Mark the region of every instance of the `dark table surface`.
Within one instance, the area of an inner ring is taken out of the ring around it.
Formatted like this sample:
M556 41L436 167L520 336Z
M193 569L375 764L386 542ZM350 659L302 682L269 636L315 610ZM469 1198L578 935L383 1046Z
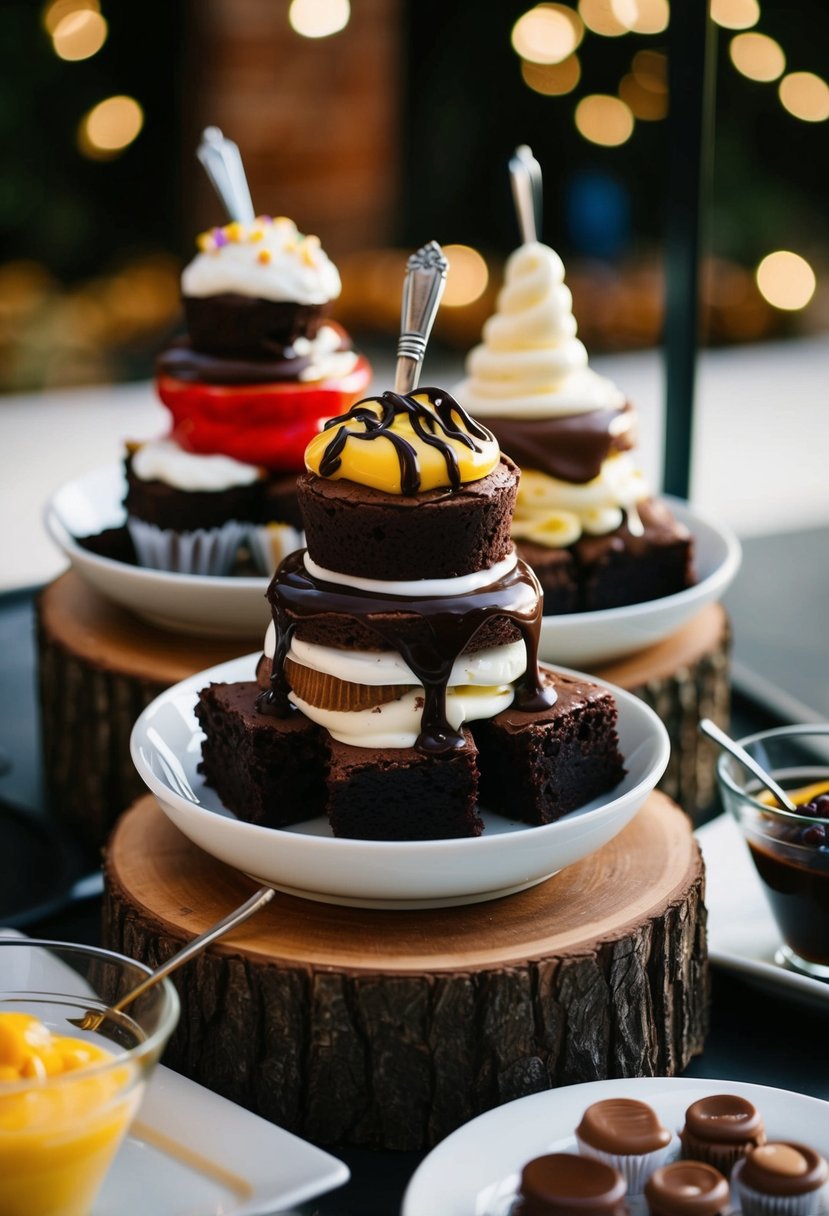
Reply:
M72 841L60 835L57 846L63 866L55 868L52 892L38 892L33 877L37 857L42 862L43 833L54 829L43 807L36 694L33 593L24 591L0 597L0 800L0 924L14 923L28 935L96 944L100 935L100 884L96 874L97 859L83 856ZM829 1100L829 1072L825 1069L829 1006L801 1003L772 989L752 987L737 975L713 969L711 1025L704 1053L690 1064L685 1076L748 1081L792 1090ZM399 1154L337 1149L335 1153L349 1165L353 1176L346 1186L301 1209L316 1216L391 1216L399 1211L406 1184L425 1154ZM737 735L775 723L769 710L739 695L735 699L732 729ZM19 908L28 906L30 913L19 915Z

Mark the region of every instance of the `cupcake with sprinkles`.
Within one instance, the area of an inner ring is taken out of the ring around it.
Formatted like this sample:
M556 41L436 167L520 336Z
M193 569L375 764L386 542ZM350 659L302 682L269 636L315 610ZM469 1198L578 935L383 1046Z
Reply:
M182 273L182 294L187 333L163 352L157 362L157 393L172 415L171 442L192 456L221 456L265 472L258 517L245 535L261 571L270 574L281 557L301 544L301 526L295 493L296 475L302 471L304 448L328 418L346 410L364 391L372 375L367 361L354 351L347 332L327 315L341 291L340 275L315 235L303 235L291 219L254 214L236 146L213 127L206 132L198 153L233 219L198 236L198 253Z

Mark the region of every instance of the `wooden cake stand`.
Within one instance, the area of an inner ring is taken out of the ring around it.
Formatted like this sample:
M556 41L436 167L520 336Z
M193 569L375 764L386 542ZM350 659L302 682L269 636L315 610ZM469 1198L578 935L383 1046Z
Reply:
M165 688L206 668L261 648L263 637L213 639L173 633L151 625L108 600L70 570L44 589L38 601L39 674L44 768L50 806L89 846L100 847L121 811L145 790L129 756L129 734L141 710ZM715 747L697 732L697 722L703 715L728 728L730 638L727 618L721 605L710 605L670 638L617 662L600 667L593 673L641 696L665 722L672 740L672 757L660 786L692 816L711 802L715 788Z
M278 894L264 910L175 974L183 1015L164 1060L188 1076L316 1143L415 1151L430 1146L476 1114L520 1096L562 1085L612 1077L675 1074L702 1048L706 1029L708 985L702 860L687 817L662 794L653 793L631 824L602 850L530 890L486 903L451 908L400 912L335 906ZM105 868L104 945L155 966L250 895L252 881L197 849L167 820L152 797L146 795L122 817L111 838Z

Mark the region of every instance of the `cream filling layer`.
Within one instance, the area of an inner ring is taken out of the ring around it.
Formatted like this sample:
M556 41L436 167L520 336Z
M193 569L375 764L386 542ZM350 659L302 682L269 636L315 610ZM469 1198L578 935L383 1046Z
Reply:
M327 730L339 742L359 747L396 749L414 747L420 731L423 702L423 689L413 689L397 700L368 709L356 711L325 710L311 705L290 693L290 700L310 719ZM452 728L458 731L465 722L493 717L513 703L514 691L512 687L483 687L459 686L446 691L446 718Z
M513 550L505 559L489 568L466 575L446 578L407 580L379 580L344 574L328 570L314 562L306 551L303 560L306 569L315 579L376 594L423 598L461 595L484 588L512 571L517 563L517 553Z
M249 485L260 478L261 470L255 466L243 463L224 455L199 455L188 452L168 438L142 444L134 454L131 461L132 473L141 480L158 480L174 488L186 491L200 491L217 492L235 487Z
M584 484L565 482L533 470L523 470L511 529L513 538L555 548L565 547L575 542L584 533L591 535L605 535L622 525L625 511L649 496L647 483L629 453L617 453L604 461L598 477Z
M357 364L358 356L353 350L338 350L342 336L332 326L321 326L313 339L298 337L293 344L293 349L298 357L311 359L311 363L299 374L298 379L302 382L312 382L339 378L349 375Z

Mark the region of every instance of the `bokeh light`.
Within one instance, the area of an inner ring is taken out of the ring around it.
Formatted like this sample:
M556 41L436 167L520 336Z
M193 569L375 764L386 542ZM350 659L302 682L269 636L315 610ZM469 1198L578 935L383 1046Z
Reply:
M821 122L829 118L829 85L819 76L810 72L794 72L784 76L779 85L779 98L785 109L795 117L808 122Z
M288 15L289 24L296 33L308 38L321 38L330 36L344 29L350 18L350 0L292 0Z
M711 19L718 25L724 28L739 30L752 28L760 18L760 9L758 0L711 0L710 9Z
M614 0L614 11L631 32L646 35L654 35L664 32L668 27L670 15L668 0L635 0L635 13L632 18L626 15L626 9L619 9L620 0Z
M513 27L511 37L512 46L523 60L543 65L560 63L573 53L583 38L584 28L578 14L562 5L549 3L538 5L521 16Z
M451 307L460 307L468 304L479 298L486 289L489 279L489 274L486 262L478 251L466 245L454 244L443 247L450 266L441 305Z
M42 22L44 27L50 35L54 33L63 18L73 13L87 11L99 13L100 9L99 0L54 0L45 6L42 13Z
M816 285L816 277L810 264L801 256L790 251L779 250L772 253L763 258L757 268L756 279L759 290L768 303L781 310L794 311L804 308L812 298Z
M635 117L644 121L657 121L666 117L668 109L668 96L666 88L656 89L648 87L640 76L630 73L621 80L619 87L619 96L628 106Z
M143 127L143 112L141 106L131 97L120 95L105 99L90 110L81 121L78 130L78 145L81 152L90 159L109 159L116 156L135 140Z
M53 32L53 48L58 57L67 61L81 61L89 58L99 51L106 40L108 30L107 23L100 13L89 9L82 9L67 14L60 19Z
M779 44L767 35L751 32L736 35L731 41L729 51L732 62L739 72L750 79L761 82L767 82L778 79L785 71L785 55Z
M522 59L521 72L525 83L533 90L543 95L554 96L564 95L572 91L578 84L581 77L581 66L578 56L573 54L559 64L537 64Z
M619 98L602 94L593 94L582 99L576 106L575 117L576 128L583 137L593 143L604 146L613 147L623 144L631 137L634 127L634 117L628 105Z
M578 12L585 26L594 33L608 37L616 37L629 33L631 29L631 23L636 17L637 12L635 0L608 0L579 0ZM618 14L622 13L622 20Z

